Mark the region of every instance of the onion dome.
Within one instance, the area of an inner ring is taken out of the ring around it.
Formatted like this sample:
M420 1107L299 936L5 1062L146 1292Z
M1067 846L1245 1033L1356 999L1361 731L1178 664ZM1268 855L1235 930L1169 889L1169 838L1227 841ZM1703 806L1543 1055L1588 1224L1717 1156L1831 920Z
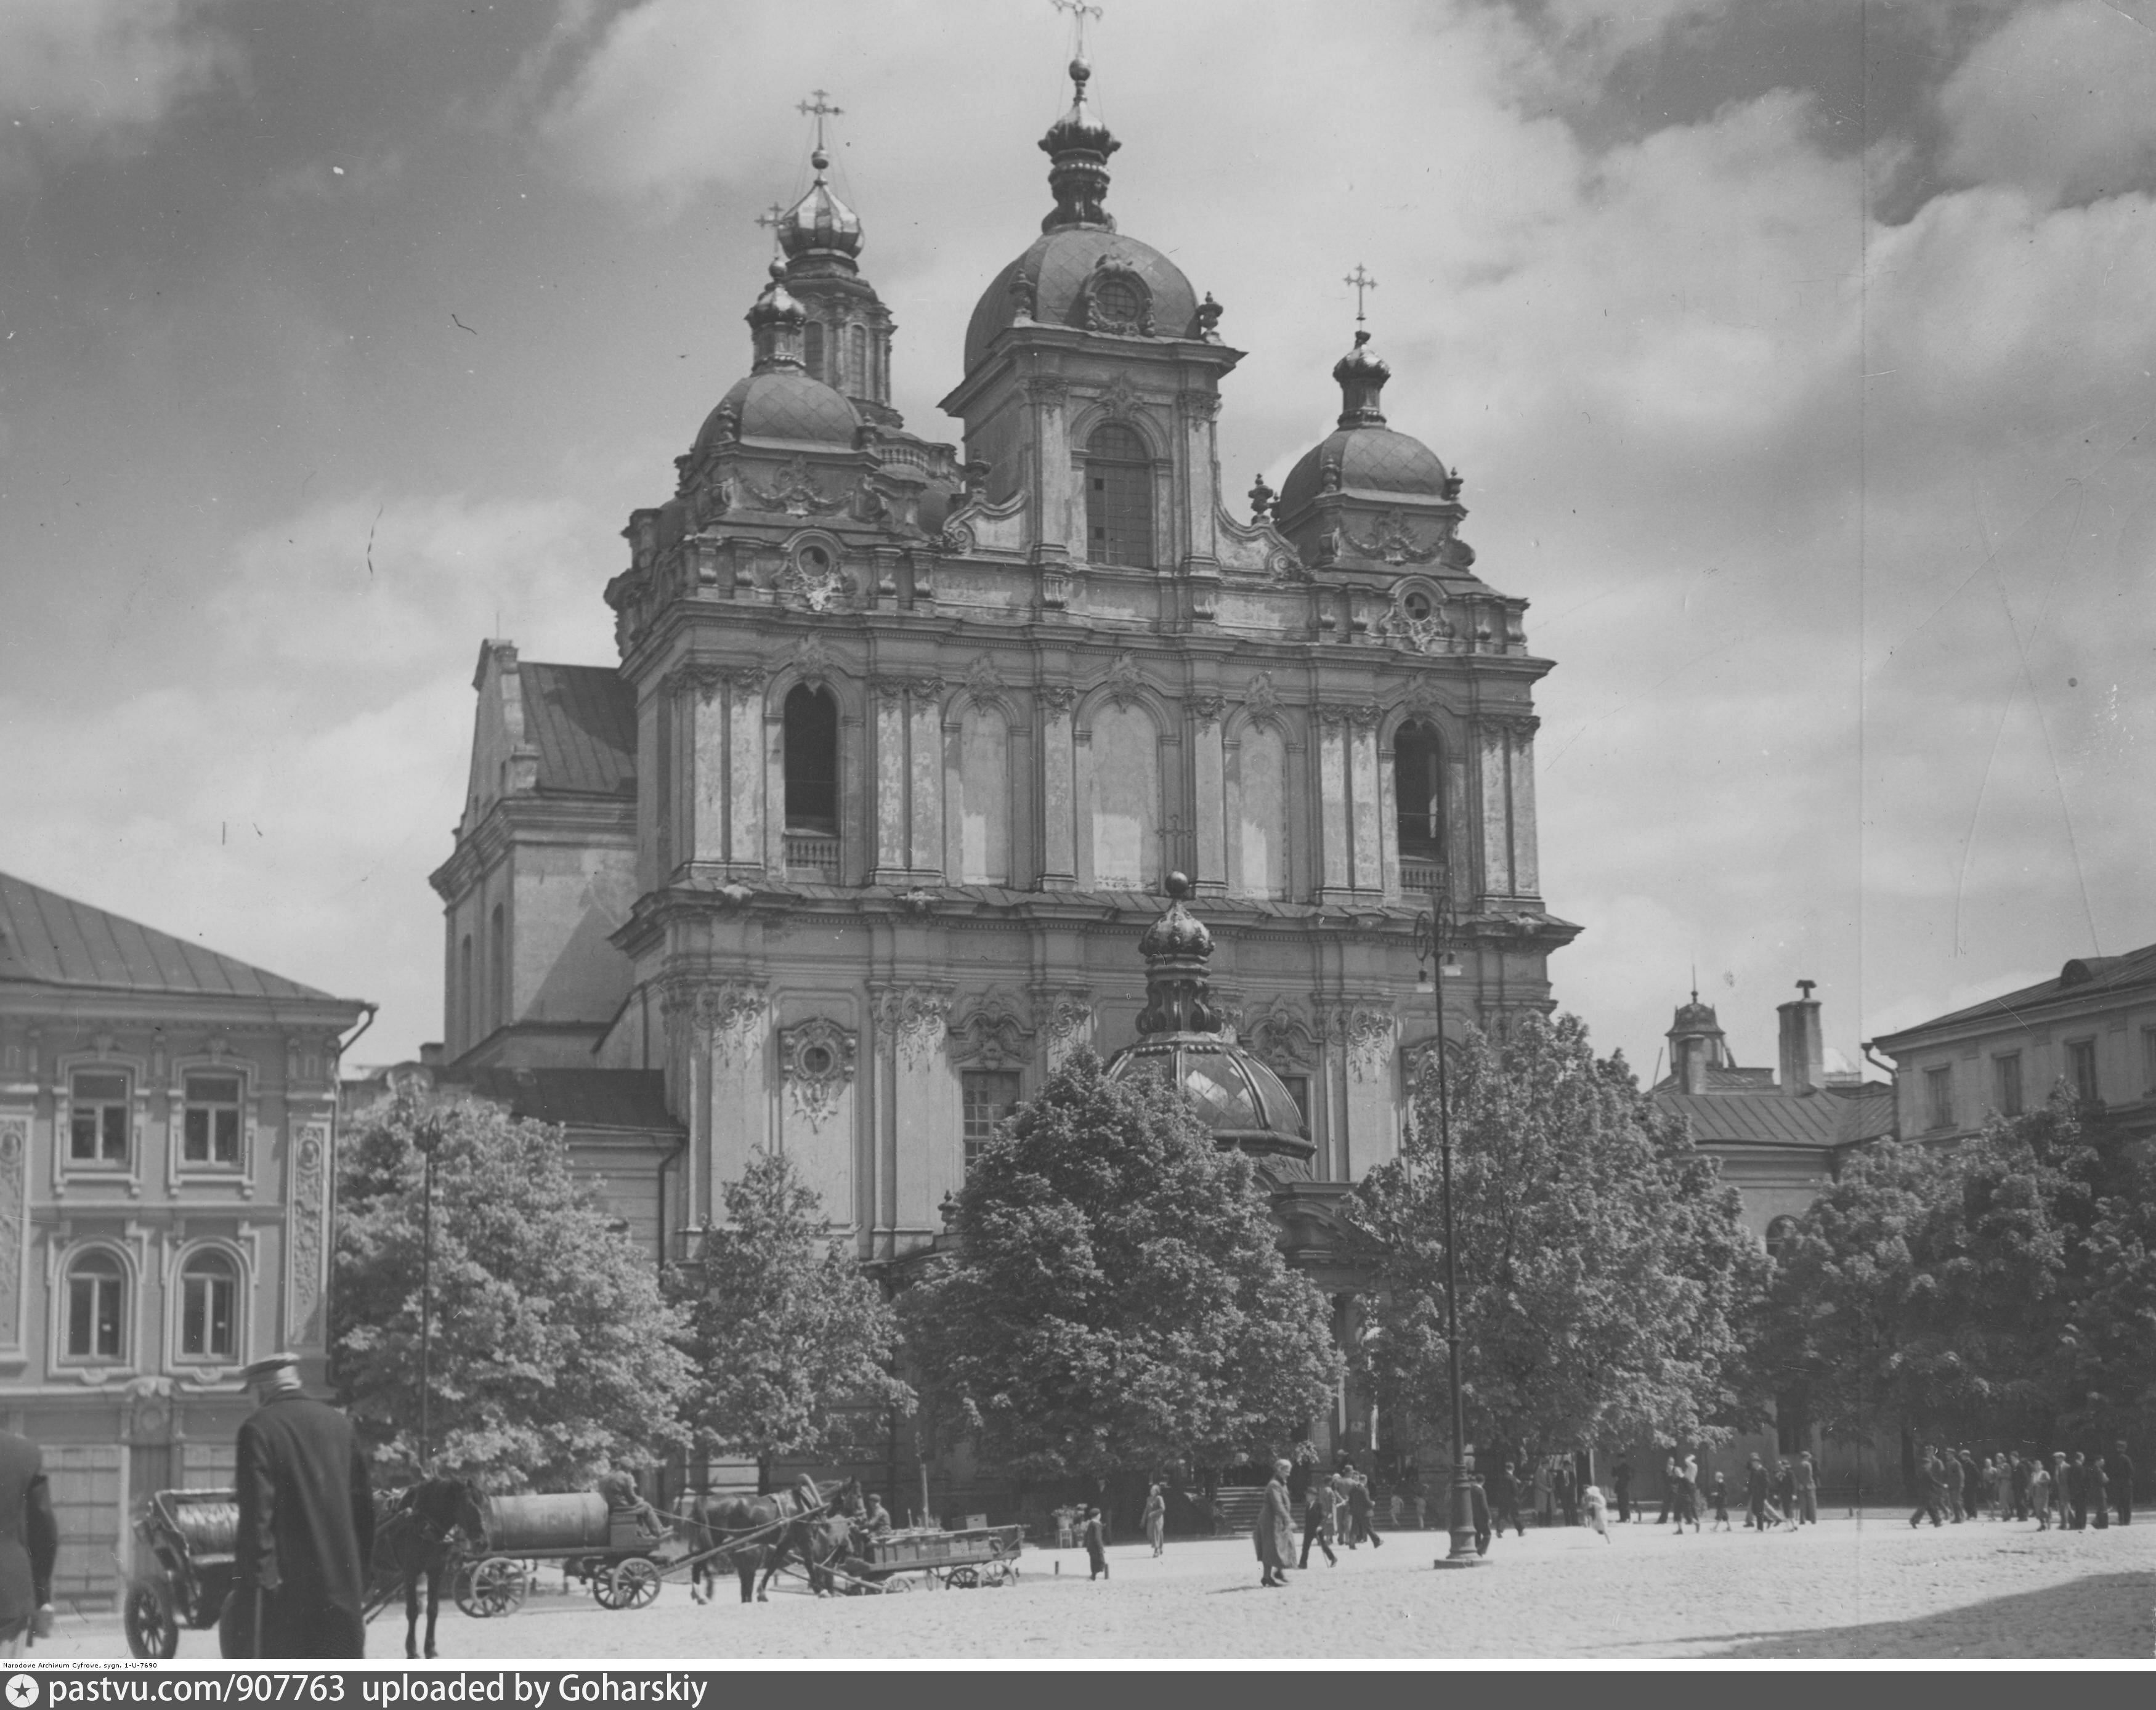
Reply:
M1292 1097L1276 1073L1234 1041L1211 1000L1206 970L1214 947L1210 932L1184 905L1190 881L1179 871L1168 876L1170 906L1142 936L1139 947L1147 963L1147 1004L1137 1021L1140 1041L1116 1055L1106 1071L1113 1081L1158 1075L1183 1091L1220 1145L1250 1153L1275 1183L1311 1179L1315 1148L1303 1135L1301 1119Z
M747 314L756 353L752 373L732 388L706 419L698 436L697 448L737 439L796 449L855 449L862 420L847 397L809 375L803 363L802 342L804 311L783 281L783 263L773 262L768 282Z
M1049 182L1056 203L1042 222L1042 237L997 275L980 300L968 326L964 359L969 373L997 333L1013 324L1034 322L1132 336L1173 338L1198 337L1198 296L1178 266L1148 244L1117 235L1115 220L1102 206L1108 186L1107 159L1120 146L1087 100L1090 66L1081 59L1072 60L1073 105L1039 142L1052 160Z
M1404 496L1444 501L1454 491L1449 470L1422 441L1387 428L1381 407L1381 391L1390 377L1389 367L1368 347L1368 332L1358 330L1353 347L1336 366L1332 374L1342 388L1342 408L1336 431L1304 454L1283 483L1276 513L1284 518L1296 516L1321 492L1337 490L1388 501Z
M778 218L775 229L778 241L789 261L812 256L840 258L850 261L860 251L863 237L860 219L831 190L824 174L830 163L829 155L819 146L810 157L815 177L808 191L793 207Z

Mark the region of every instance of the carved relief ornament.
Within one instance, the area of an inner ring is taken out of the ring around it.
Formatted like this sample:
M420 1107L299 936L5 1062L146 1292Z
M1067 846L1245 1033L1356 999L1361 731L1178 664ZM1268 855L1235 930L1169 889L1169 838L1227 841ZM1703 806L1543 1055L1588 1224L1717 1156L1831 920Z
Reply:
M945 985L917 983L875 989L874 1012L880 1035L908 1065L921 1066L932 1062L946 1033L946 1019L952 1003L952 989Z
M848 503L850 492L834 497L825 494L808 470L804 456L798 455L782 468L774 484L767 488L744 480L742 491L757 509L796 516L829 514Z
M1129 653L1117 655L1101 683L1118 707L1125 707L1148 686Z
M795 1110L808 1122L812 1130L819 1130L836 1111L838 1101L850 1085L855 1072L855 1040L854 1034L826 1018L817 1018L779 1031L781 1076L787 1085Z
M1384 1075L1392 1052L1396 1024L1392 1009L1375 1000L1353 1000L1335 1005L1329 1018L1332 1036L1344 1046L1350 1071L1357 1081L1365 1081Z
M998 990L963 999L948 1023L948 1051L954 1062L991 1069L1015 1068L1030 1060L1035 1031L1016 1001Z
M1317 1055L1318 1039L1316 1029L1300 1005L1287 999L1277 999L1251 1018L1243 1035L1256 1055L1270 1066L1300 1070L1307 1067Z

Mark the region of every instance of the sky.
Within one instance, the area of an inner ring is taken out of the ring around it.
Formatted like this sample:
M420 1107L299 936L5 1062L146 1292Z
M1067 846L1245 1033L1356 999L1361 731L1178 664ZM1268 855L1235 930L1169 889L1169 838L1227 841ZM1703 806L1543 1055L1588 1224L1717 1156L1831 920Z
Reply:
M1121 140L1109 208L1226 306L1223 336L1249 354L1225 384L1219 443L1230 506L1260 471L1275 486L1339 408L1329 371L1354 329L1348 273L1365 266L1390 420L1461 470L1479 574L1529 601L1529 644L1556 665L1537 690L1542 873L1548 907L1585 929L1550 965L1558 1000L1646 1075L1695 974L1744 1063L1774 1061L1774 1006L1816 979L1829 1045L1854 1064L1863 1039L2156 938L2148 868L2156 475L2156 0L1942 4L1922 0L1110 0L1089 44L1097 104ZM382 1009L359 1061L405 1056L441 1033L441 919L426 875L447 857L465 785L480 642L502 634L533 660L613 660L603 583L624 565L627 513L671 492L671 460L750 359L744 315L770 255L756 212L805 187L808 92L830 92L836 184L865 223L863 267L898 319L893 385L911 428L944 439L968 312L1050 206L1037 140L1066 100L1069 23L1045 0L0 0L0 869Z

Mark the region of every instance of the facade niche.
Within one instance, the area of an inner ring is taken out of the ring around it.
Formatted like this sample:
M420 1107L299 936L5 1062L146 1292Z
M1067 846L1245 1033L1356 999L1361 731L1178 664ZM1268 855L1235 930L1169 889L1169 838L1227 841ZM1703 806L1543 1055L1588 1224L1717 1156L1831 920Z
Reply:
M829 690L797 685L786 697L783 716L784 806L787 866L790 875L836 881L839 868L839 711Z
M1394 756L1398 847L1403 889L1413 891L1436 891L1445 858L1442 752L1438 733L1428 722L1416 718L1402 726L1394 738Z
M1089 438L1086 455L1086 520L1089 562L1142 568L1154 567L1152 466L1148 449L1140 435L1127 425L1112 422L1101 424Z
M1091 755L1094 783L1092 821L1093 882L1098 888L1153 890L1160 881L1158 736L1151 716L1141 706L1107 705L1098 710L1092 724Z
M967 710L956 732L957 755L947 781L953 837L947 859L951 876L958 883L1004 885L1010 882L1009 742L1006 721L996 709L976 706Z

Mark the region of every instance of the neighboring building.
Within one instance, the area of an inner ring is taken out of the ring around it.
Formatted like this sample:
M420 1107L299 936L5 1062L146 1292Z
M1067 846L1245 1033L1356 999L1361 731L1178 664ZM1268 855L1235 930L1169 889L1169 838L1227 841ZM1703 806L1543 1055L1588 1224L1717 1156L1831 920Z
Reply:
M1170 869L1190 874L1215 942L1212 1001L1292 1099L1305 1140L1291 1242L1317 1261L1345 1184L1396 1153L1411 1070L1434 1042L1433 1004L1414 998L1414 916L1441 901L1457 916L1449 1025L1550 1007L1547 958L1578 930L1544 911L1537 868L1531 690L1550 665L1527 650L1522 602L1473 574L1455 473L1381 413L1387 371L1362 331L1333 372L1343 395L1338 424L1242 522L1223 503L1214 439L1221 383L1241 358L1217 331L1222 311L1162 250L1120 234L1102 207L1115 141L1092 113L1081 64L1070 108L1044 139L1055 203L1039 236L987 286L964 335L964 374L944 407L966 423L966 455L909 434L890 403L889 315L858 270L862 228L823 176L776 226L784 258L749 312L754 365L704 422L665 502L630 516L630 565L605 590L617 618L619 670L525 663L502 641L482 650L470 795L454 855L434 877L445 905L447 1077L487 1088L506 1072L582 1073L575 1096L626 1113L611 1170L650 1169L649 1238L683 1254L758 1148L787 1151L865 1261L887 1265L931 1250L972 1145L1074 1048L1112 1052L1136 1038L1144 989L1137 946ZM664 1094L599 1092L609 1074Z
M1657 1107L1686 1119L1697 1145L1718 1159L1723 1179L1740 1189L1746 1224L1772 1246L1782 1225L1802 1214L1824 1185L1835 1179L1846 1150L1893 1132L1893 1088L1887 1082L1866 1082L1859 1073L1829 1062L1813 981L1799 981L1801 997L1778 1007L1779 1070L1736 1065L1712 1007L1701 1003L1697 992L1677 1010L1667 1036L1671 1072L1650 1090Z
M229 1482L235 1430L249 1408L239 1376L245 1364L282 1347L298 1352L311 1388L324 1381L338 1066L341 1039L372 1007L316 990L6 875L0 875L0 1420L41 1443L51 1470L65 1538L55 1591L63 1597L101 1599L115 1590L111 1560L132 1498L162 1487Z
M2115 956L2067 960L2057 978L1876 1038L1868 1046L1894 1059L1898 1128L1905 1137L1944 1142L1973 1136L1991 1114L2011 1117L2040 1107L2061 1086L2087 1106L2098 1106L2133 1132L2156 1132L2156 945Z

